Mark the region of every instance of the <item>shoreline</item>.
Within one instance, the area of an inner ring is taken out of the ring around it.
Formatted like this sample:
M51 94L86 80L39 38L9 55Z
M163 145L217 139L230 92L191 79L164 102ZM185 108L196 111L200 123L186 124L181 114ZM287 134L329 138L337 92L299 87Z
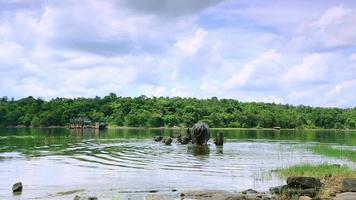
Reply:
M282 128L278 129L272 128L234 128L223 127L219 128L209 128L212 130L247 130L264 131L268 131L266 130L273 131L334 131L351 132L356 131L356 129L325 129L321 128L309 129L300 129ZM189 127L136 127L120 126L116 126L110 125L106 128L111 130L116 129L126 129L153 130L185 130ZM42 126L36 127L20 125L16 125L18 126L7 126L1 127L0 125L0 128L17 129L64 129L69 127L67 126Z

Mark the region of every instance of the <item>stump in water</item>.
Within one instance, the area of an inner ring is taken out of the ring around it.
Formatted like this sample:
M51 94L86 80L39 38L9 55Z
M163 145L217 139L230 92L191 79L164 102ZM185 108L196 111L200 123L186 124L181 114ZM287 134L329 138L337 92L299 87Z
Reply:
M208 140L210 139L210 134L208 125L204 123L200 122L194 124L190 131L190 133L191 139L193 144L202 145L206 145Z
M214 142L215 144L215 145L219 146L223 145L223 133L221 132L217 132L217 135Z

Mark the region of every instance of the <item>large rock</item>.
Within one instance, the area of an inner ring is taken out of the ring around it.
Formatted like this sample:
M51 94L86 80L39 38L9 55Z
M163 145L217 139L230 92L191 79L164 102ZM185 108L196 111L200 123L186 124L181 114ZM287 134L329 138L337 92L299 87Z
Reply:
M188 137L182 137L179 142L181 143L179 144L188 144L190 140Z
M355 200L356 198L356 192L345 192L347 193L343 193L337 194L335 198L333 199L336 200Z
M288 190L288 186L286 185L280 185L282 186L272 187L269 189L272 194L281 194Z
M314 188L300 189L292 188L288 188L287 193L285 193L289 196L305 196L312 197L316 196L317 193L315 189Z
M289 188L297 188L304 189L313 188L317 188L317 189L321 187L321 184L320 179L312 177L290 177L288 178L287 179L287 184Z
M200 122L199 122L195 124L194 124L192 128L190 129L190 133L191 139L193 144L202 145L206 145L208 140L210 139L210 133L208 125L204 123Z
M160 142L163 138L163 136L154 136L154 141L156 142Z
M316 194L317 193L315 188L310 188L304 189L292 187L290 187L287 185L283 185L281 186L273 187L269 189L271 193L271 194L275 194L279 195L284 194L290 196L303 196L314 197Z
M356 192L356 179L354 178L345 178L344 180L343 178L342 187L342 191L347 192Z
M12 188L12 191L15 192L22 192L23 186L22 187L22 182L17 182L19 183L15 183Z
M170 137L166 138L165 138L161 141L166 145L170 145L172 142L174 140Z

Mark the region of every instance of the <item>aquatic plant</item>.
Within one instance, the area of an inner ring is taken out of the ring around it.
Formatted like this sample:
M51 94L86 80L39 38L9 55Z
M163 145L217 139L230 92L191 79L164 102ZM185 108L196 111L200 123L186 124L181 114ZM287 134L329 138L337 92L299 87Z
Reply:
M274 171L281 177L298 176L311 176L320 178L324 178L326 175L339 176L349 176L356 177L356 170L354 170L347 166L335 164L329 164L325 163L321 164L313 164L305 163L307 164L303 164L292 166L291 166L284 168L280 168Z
M351 150L353 149L341 148L334 148L330 145L326 144L318 144L311 147L310 146L310 150L317 154L318 154L330 157L339 158L345 158L350 160L354 162L356 162L356 151Z

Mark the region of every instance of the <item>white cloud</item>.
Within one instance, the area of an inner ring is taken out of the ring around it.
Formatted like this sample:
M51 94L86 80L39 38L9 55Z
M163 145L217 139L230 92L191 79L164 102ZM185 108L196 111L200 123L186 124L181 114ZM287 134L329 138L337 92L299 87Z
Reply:
M334 24L342 23L345 16L350 14L351 13L351 9L344 8L343 6L339 5L340 6L333 7L327 10L320 18L320 19L312 23L311 22L311 26L315 26L324 27L329 25Z
M293 42L298 48L302 49L323 50L331 50L337 48L343 48L351 46L356 44L356 25L355 27L356 16L355 12L351 9L346 8L341 5L332 7L324 12L324 13L320 18L305 25L304 24L298 34L293 37Z
M356 44L355 5L349 2L338 5L329 1L324 3L305 1L276 3L267 1L263 3L253 0L247 2L221 1L174 1L158 0L149 4L138 1L98 1L86 0L81 2L73 1L49 1L29 3L22 1L10 2L0 8L0 94L18 98L30 95L50 98L60 96L70 97L103 95L114 92L124 96L153 95L181 96L235 98L245 101L260 101L318 105L355 106L355 94L346 90L352 91L356 74L356 57L353 51Z
M306 55L303 59L301 63L293 66L282 76L283 78L283 82L288 85L297 85L307 83L313 83L322 81L327 78L326 74L329 68L328 64L329 64L330 59L328 55L320 54L312 54L310 55Z
M266 86L268 79L275 78L279 76L279 72L280 64L282 57L282 55L273 49L262 53L248 63L242 67L242 69L238 71L229 78L225 84L225 88L228 89L240 88L245 87L249 85L254 87L255 86L260 86L259 84Z
M1 41L0 39L0 63L4 62L5 61L9 62L10 61L15 61L19 58L21 58L23 52L23 48L21 46L14 42L8 41Z
M173 45L184 54L190 56L191 56L197 53L198 50L200 49L205 38L208 33L208 32L203 29L200 28L196 30L193 36L188 36L179 40Z
M356 53L354 53L349 56L350 61L356 62Z

